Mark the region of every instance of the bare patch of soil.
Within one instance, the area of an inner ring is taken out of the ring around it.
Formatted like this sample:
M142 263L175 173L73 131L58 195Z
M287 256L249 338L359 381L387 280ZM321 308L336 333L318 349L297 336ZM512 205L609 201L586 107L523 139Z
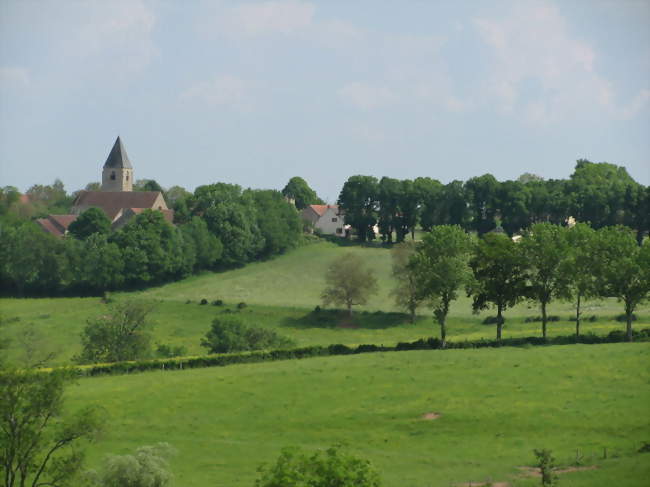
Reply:
M552 471L556 474L562 474L580 471L590 470L594 470L600 468L596 465L592 465L588 466L576 466L560 468L557 468ZM522 476L529 477L541 477L541 473L540 469L536 467L525 466L516 467L522 472Z
M421 419L426 420L435 420L441 417L442 414L441 413L433 412L429 412L424 414L421 416ZM475 484L478 485L480 484Z
M465 483L455 484L456 486L461 487L479 487L483 486L500 487L508 487L511 485L507 482L467 482Z

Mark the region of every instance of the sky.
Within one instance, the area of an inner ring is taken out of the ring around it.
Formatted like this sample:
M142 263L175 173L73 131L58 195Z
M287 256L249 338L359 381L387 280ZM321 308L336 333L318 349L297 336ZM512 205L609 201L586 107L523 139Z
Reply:
M245 187L281 189L292 176L302 176L326 201L334 203L345 180L355 174L409 178L428 176L445 183L490 173L500 180L514 179L526 171L547 178L568 178L579 158L624 166L639 183L650 185L650 0L476 1L390 0L146 1L0 0L0 186L13 185L23 191L35 184L50 184L59 177L70 192L101 178L101 168L117 136L121 136L138 178L155 179L164 187L180 185L188 189L215 182L235 183Z

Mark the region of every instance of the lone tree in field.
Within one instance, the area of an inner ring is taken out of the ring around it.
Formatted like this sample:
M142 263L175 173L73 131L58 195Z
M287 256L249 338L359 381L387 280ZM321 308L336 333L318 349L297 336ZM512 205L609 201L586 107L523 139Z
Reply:
M147 316L153 309L153 305L149 303L130 301L113 305L108 311L108 313L89 320L82 334L83 349L81 355L76 358L77 362L82 363L113 362L143 358L150 354L151 337L149 331L151 325L147 320Z
M434 316L440 327L442 347L446 346L446 320L451 302L457 299L460 290L470 285L473 279L469 263L473 246L471 237L461 227L454 225L443 225L435 227L423 238L411 260L411 265L415 271L419 296L423 299L428 300L433 310Z
M0 376L0 470L1 474L0 483L3 487L36 487L40 486L61 487L75 485L74 480L83 465L84 456L80 445L92 439L100 431L102 422L98 409L88 407L71 416L63 416L63 393L72 376L69 372L57 371L46 373L27 370L4 370Z
M492 305L497 309L497 340L501 341L503 321L503 312L521 300L525 295L527 275L525 261L519 246L504 234L488 233L477 244L474 255L470 263L474 275L475 281L469 289L469 294L473 296L473 307L474 311L485 309Z
M569 253L569 248L566 237L566 228L548 223L540 223L532 226L520 243L523 253L528 265L529 285L529 298L540 303L542 319L542 329L543 339L547 338L547 307L553 298L565 298L569 296L568 285L568 277L565 272L566 261Z
M597 272L600 294L604 296L615 297L624 303L626 322L626 335L628 341L632 341L632 319L634 311L638 305L648 298L650 291L650 240L646 239L642 246L638 245L632 231L628 228L618 226L599 229L596 244Z
M327 306L332 303L346 306L350 317L352 313L352 306L366 304L370 296L377 292L378 286L374 271L366 266L363 260L357 255L350 253L346 253L333 261L330 265L325 276L327 286L321 294L323 304Z
M414 242L404 242L394 246L391 252L392 258L392 275L395 281L395 286L391 293L395 299L397 306L409 312L411 323L414 323L417 309L422 304L422 298L418 293L416 273L412 266L410 266L410 260L415 251L416 247Z
M567 276L570 294L575 299L576 337L580 336L581 312L581 304L584 299L598 296L597 281L595 271L597 267L595 256L595 244L596 232L588 224L579 223L567 230L566 234L569 247L568 257L565 261L565 266L562 272Z

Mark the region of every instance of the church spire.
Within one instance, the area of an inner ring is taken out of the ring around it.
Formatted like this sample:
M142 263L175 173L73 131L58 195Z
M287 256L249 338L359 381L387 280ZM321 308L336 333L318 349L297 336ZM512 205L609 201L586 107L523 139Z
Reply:
M129 159L123 144L119 136L118 136L110 153L103 167L105 168L118 169L133 169Z

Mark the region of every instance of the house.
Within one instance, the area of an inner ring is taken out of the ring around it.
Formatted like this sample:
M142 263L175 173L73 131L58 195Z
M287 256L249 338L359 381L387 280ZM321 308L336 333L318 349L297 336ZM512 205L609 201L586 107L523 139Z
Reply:
M111 222L113 231L119 229L132 218L146 209L151 209L161 211L168 222L173 222L173 210L168 209L162 193L158 191L133 191L133 168L119 135L102 169L102 185L100 191L80 191L73 202L70 215L50 215L46 218L37 220L42 229L56 236L65 236L69 225L84 211L93 207L101 209L107 216Z
M340 211L338 205L310 205L302 210L301 217L312 224L314 230L324 235L335 235L345 237L345 227L344 216Z

